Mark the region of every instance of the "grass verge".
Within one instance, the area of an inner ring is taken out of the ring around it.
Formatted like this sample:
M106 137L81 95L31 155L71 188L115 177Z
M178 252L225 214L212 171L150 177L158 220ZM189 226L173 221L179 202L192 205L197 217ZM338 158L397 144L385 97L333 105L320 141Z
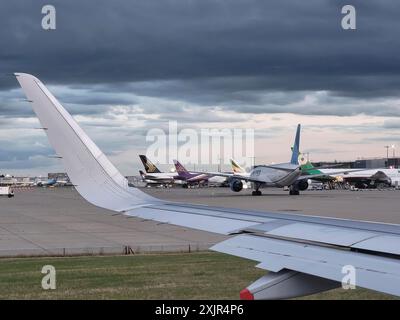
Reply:
M125 256L68 257L58 258L22 258L0 259L0 299L238 299L239 291L266 273L254 267L254 262L223 254L211 252L201 252L199 253L173 254L156 254ZM363 289L351 290L336 289L331 291L306 297L306 299L391 299L394 297ZM57 275L56 280L57 286L56 290L43 290L41 286L42 277L41 270L44 265L53 265L56 269Z

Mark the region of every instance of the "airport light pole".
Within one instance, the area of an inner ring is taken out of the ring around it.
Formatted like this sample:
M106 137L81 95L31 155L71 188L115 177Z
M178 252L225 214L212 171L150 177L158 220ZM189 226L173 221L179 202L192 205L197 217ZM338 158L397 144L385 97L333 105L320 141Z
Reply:
M391 146L393 154L393 158L395 158L395 145L393 145Z

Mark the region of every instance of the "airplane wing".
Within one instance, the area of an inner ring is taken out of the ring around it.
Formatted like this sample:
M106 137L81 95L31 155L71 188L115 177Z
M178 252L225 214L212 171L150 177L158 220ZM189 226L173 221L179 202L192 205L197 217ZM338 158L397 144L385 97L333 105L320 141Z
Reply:
M371 179L378 180L385 180L390 179L388 175L387 175L382 171L378 171L373 175L372 174Z
M311 179L323 177L333 177L337 175L345 174L355 172L364 171L367 169L355 169L350 172L348 171L337 171L328 173L314 174L303 175L299 176L297 180Z
M210 249L256 261L258 268L271 271L241 292L241 298L247 299L286 298L309 294L339 286L348 270L354 271L357 286L363 287L400 296L400 225L395 225L279 213L263 212L170 202L157 199L135 188L128 187L127 181L79 126L57 100L38 79L28 74L17 73L16 76L42 125L52 146L61 157L66 170L77 191L88 201L97 206L129 215L195 229L230 235L229 239L215 245Z
M194 173L203 174L208 176L208 178L217 176L222 177L235 179L242 180L247 182L251 182L264 184L265 182L264 180L260 180L252 177L249 175L244 175L233 173L212 172L192 172Z
M208 177L217 176L229 178L237 175L232 173L215 172L201 172L191 171L191 173L202 175L207 175Z
M366 171L366 173L365 174L361 174L353 175L351 174L356 171L353 171L349 172L345 175L343 175L343 178L346 179L362 179L381 180L385 180L390 179L383 171L379 170L377 170L374 174L370 174L371 171L366 169L357 171Z
M191 182L196 181L200 181L205 180L209 178L209 175L207 174L199 174L191 178L187 179L187 181Z

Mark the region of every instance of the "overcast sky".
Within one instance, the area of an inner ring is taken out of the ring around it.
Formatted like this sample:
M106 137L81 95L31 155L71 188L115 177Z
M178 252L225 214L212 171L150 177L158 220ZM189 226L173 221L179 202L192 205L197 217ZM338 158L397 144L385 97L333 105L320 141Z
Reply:
M45 174L50 171L63 170L58 160L47 157L54 154L43 132L34 129L38 124L12 73L17 72L32 73L41 79L124 174L135 174L140 167L137 155L145 151L150 144L144 140L148 129L165 128L168 120L177 120L180 128L254 128L256 132L255 151L258 164L290 160L290 148L297 122L303 125L301 148L313 160L349 160L361 157L376 157L386 155L385 145L397 145L400 156L400 6L396 0L373 1L295 0L258 1L254 0L161 0L157 1L97 0L76 1L2 0L0 6L0 172L15 174ZM344 31L341 27L341 7L352 3L357 9L357 30ZM57 30L45 31L41 26L43 4L53 4L57 11Z

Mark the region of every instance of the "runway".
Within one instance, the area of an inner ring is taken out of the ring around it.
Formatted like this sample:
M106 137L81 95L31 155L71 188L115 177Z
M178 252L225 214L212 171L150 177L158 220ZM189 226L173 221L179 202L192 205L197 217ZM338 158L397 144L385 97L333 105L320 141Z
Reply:
M72 188L35 188L30 191L17 191L14 199L0 198L0 256L21 256L103 254L117 254L147 252L183 252L205 250L215 243L223 240L225 236L128 217L90 205ZM249 191L234 193L227 188L186 189L174 188L172 189L142 189L147 192L162 199L219 206L275 212L287 212L297 214L305 214L391 223L400 223L399 201L400 191L389 191L368 190L355 192L349 191L305 191L299 196L290 196L284 191L264 188L262 196L256 197L251 196Z

